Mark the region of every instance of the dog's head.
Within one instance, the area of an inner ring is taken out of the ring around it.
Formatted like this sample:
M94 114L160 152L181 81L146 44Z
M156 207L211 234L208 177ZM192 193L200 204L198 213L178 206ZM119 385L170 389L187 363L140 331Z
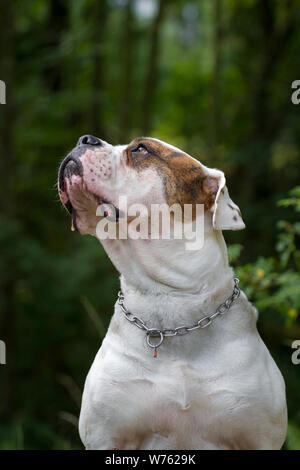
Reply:
M138 203L150 208L151 204L167 204L171 206L176 203L182 206L186 204L202 204L206 213L211 214L211 222L214 229L219 230L239 230L245 227L240 211L230 198L227 190L225 177L222 171L208 168L195 159L179 149L155 138L141 137L134 139L130 144L113 146L93 136L87 135L80 138L76 146L61 163L58 180L60 199L72 216L74 228L83 233L96 234L96 226L100 216L95 213L100 203L104 209L102 216L109 217L113 211L116 221L123 208L119 206L119 196L126 196L127 206Z

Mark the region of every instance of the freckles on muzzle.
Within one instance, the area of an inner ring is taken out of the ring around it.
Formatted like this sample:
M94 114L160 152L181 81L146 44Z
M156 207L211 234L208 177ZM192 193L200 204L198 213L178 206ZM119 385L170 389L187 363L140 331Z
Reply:
M112 176L112 166L110 154L109 152L105 151L105 149L98 149L96 150L87 150L80 158L83 170L83 174L84 180L90 190L95 192L99 192L99 185L101 185L101 181L109 180Z

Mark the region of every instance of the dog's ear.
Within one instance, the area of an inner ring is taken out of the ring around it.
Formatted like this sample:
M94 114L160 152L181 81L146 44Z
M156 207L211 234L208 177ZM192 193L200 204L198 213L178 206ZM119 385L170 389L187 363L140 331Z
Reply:
M215 196L214 203L211 208L212 213L213 212L212 222L214 230L241 230L245 228L245 225L239 208L230 198L226 184L225 176L223 172L219 170L213 170L209 169L209 174L208 178L212 178L216 186L216 191Z

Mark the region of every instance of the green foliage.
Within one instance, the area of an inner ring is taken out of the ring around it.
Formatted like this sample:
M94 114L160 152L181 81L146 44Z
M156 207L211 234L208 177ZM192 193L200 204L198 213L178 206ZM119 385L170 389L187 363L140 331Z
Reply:
M289 450L299 450L300 446L300 428L291 421L290 420L288 427L288 431L287 436L286 445Z
M255 262L240 266L239 262L242 246L238 244L229 246L229 258L236 267L236 274L240 279L242 288L257 308L260 314L259 323L260 329L264 332L269 331L271 322L273 330L273 335L277 335L276 330L282 330L279 338L289 349L294 338L298 338L300 333L300 266L299 261L300 247L299 242L300 234L298 221L290 222L286 220L280 220L277 225L279 231L274 251L274 255L270 257L259 256ZM295 415L295 420L289 423L288 434L285 448L296 450L300 448L300 416L298 410ZM298 397L300 390L300 385L295 374L291 374L292 365L287 366L288 355L283 363L287 381L287 394L290 399L289 404L294 400L293 393ZM278 201L278 207L292 208L299 213L300 203L300 188L296 187L289 192L289 197ZM297 397L294 406L298 409ZM293 391L288 388L292 385Z
M300 186L298 186L293 189L289 192L290 197L283 199L279 201L278 205L284 207L293 207L298 212L300 212ZM298 223L297 230L297 234L299 234L299 225Z
M277 256L269 257L265 257L259 256L257 260L253 263L249 263L241 267L237 267L237 273L248 297L253 300L256 306L261 313L268 310L278 312L286 322L291 323L296 322L300 309L300 263L299 231L300 223L296 221L292 223L285 220L280 220L277 225L279 232L276 245ZM300 188L298 186L289 192L290 198L282 199L278 202L278 207L293 207L295 211L299 211L300 205ZM232 245L229 250L229 257L232 262L236 263L242 248L241 245Z
M0 107L0 211L0 338L7 342L7 366L0 366L0 448L49 449L81 448L76 423L85 376L107 328L118 289L118 275L97 241L70 232L70 220L59 204L55 184L59 162L74 146L79 136L87 133L96 135L114 144L127 142L138 135L150 134L179 146L209 166L221 168L225 172L230 193L241 209L248 229L242 232L227 234L230 260L235 266L243 288L260 311L259 327L263 337L276 359L286 379L291 423L287 443L288 448L299 448L299 373L290 361L291 340L300 337L299 318L299 220L300 200L298 182L300 132L299 107L290 104L291 82L296 79L300 38L300 0L282 2L221 0L221 14L214 9L217 3L209 0L171 1L157 0L158 9L146 10L143 1L91 0L16 1L0 0L0 78L7 84L7 104Z

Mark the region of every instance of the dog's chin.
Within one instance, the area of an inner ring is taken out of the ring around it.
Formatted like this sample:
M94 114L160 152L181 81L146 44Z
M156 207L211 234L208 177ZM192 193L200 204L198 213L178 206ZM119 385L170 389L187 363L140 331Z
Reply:
M119 217L119 209L106 199L90 191L87 186L82 177L76 175L65 179L63 187L59 190L60 199L62 203L71 216L72 220L71 229L79 232L82 234L90 234L95 236L97 223L103 218L107 218L112 221L118 221ZM100 210L98 209L100 205Z

